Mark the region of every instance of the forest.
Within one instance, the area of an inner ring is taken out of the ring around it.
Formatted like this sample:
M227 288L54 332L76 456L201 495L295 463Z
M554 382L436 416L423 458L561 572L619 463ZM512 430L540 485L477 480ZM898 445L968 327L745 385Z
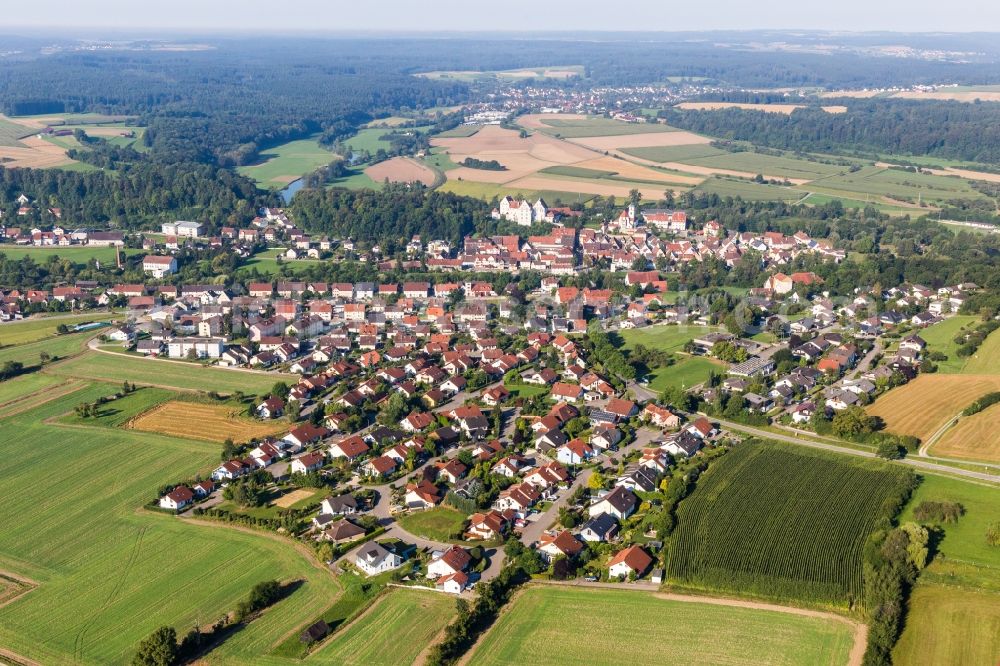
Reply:
M44 217L48 206L61 207L63 218L80 225L131 229L146 228L158 222L179 219L196 219L206 223L210 232L224 225L244 226L256 215L260 206L275 203L266 195L259 193L253 182L226 169L206 164L189 163L161 164L141 160L133 163L120 164L117 172L96 171L80 172L55 169L0 169L0 207L6 217L26 226L55 222ZM16 200L23 193L35 202L29 215L14 215L18 207Z
M6 63L0 70L0 109L10 115L81 112L134 115L148 128L144 139L153 156L164 162L195 161L233 167L253 162L264 148L339 127L355 127L382 111L450 105L464 101L468 90L463 83L429 81L403 73L399 61L380 56L350 40L277 42L221 41L215 49L195 52L137 52L75 53Z
M551 84L572 87L661 83L669 77L700 77L729 86L746 87L814 86L828 88L914 84L931 82L1000 83L1000 72L990 60L998 56L994 47L981 59L965 63L838 54L834 56L809 53L752 52L730 45L660 35L642 41L609 34L597 40L581 35L578 40L435 38L266 40L243 38L212 39L210 49L190 51L142 51L72 52L7 59L0 71L0 110L9 115L91 112L136 116L147 129L144 140L157 160L165 162L194 161L234 167L254 162L263 149L318 133L330 145L373 117L401 110L422 110L464 103L471 99L472 85L457 80L432 80L412 75L422 71L461 69L497 70L529 66L582 64L587 76Z
M668 124L725 139L747 141L774 148L807 152L881 154L929 156L993 164L1000 161L1000 105L941 101L918 101L886 99L866 100L835 100L848 106L847 113L828 113L817 107L799 109L788 115L736 108L702 111L669 109L659 114Z
M441 238L458 244L463 237L476 231L476 222L489 218L490 207L486 201L445 192L429 191L404 184L387 185L382 191L364 190L353 191L340 189L303 189L295 196L290 211L298 226L306 231L370 242L377 241L384 243L383 252L391 255L394 247L405 244L413 235L420 234L426 239Z

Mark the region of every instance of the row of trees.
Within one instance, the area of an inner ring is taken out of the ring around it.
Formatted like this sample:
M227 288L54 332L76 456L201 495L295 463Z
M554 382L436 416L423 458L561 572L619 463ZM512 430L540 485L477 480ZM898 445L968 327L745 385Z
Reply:
M971 104L953 101L871 100L845 100L846 113L833 114L816 107L801 108L788 115L736 108L706 111L680 111L669 109L658 114L669 124L717 137L751 142L776 148L809 152L862 152L934 156L993 164L1000 160L1000 109L991 104Z

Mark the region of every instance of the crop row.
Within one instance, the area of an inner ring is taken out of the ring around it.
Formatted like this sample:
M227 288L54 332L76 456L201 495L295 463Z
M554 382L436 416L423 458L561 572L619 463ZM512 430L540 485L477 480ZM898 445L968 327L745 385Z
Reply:
M669 552L669 573L671 582L697 587L728 590L769 597L791 598L851 606L862 597L861 552L866 539L884 512L884 502L897 490L896 472L785 449L770 444L754 443L740 446L722 458L698 484L696 491L678 508L678 527L673 536Z

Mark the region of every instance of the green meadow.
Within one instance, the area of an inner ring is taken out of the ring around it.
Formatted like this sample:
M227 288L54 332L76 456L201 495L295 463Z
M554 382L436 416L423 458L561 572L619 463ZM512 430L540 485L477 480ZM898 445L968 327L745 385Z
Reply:
M340 159L337 155L322 147L314 137L284 143L261 152L261 160L256 164L239 167L236 171L252 179L262 188L282 189L295 180L314 171L318 168Z
M718 195L722 197L740 197L745 200L752 201L797 201L805 194L788 187L758 183L745 179L739 179L721 176L714 176L706 179L703 183L696 187L694 191Z
M306 663L346 666L393 666L397 664L412 664L425 649L432 644L438 634L455 614L455 600L452 596L430 591L394 589L377 600L373 606L308 657Z
M266 392L278 381L291 381L293 376L274 373L250 372L203 366L199 364L95 352L88 352L70 360L48 367L45 372L61 376L120 383L125 380L139 384L185 390L218 391L224 393L239 391L249 394L261 394Z
M648 593L623 590L574 588L532 585L512 601L477 645L467 663L476 666L511 664L573 664L612 665L627 662L643 664L726 664L733 666L764 664L801 664L839 666L847 663L854 636L849 624L831 618L807 617L780 612L664 599ZM600 636L599 640L586 640L585 635Z
M0 348L32 342L56 335L56 330L59 325L64 324L70 328L81 323L93 322L109 320L121 315L107 312L94 312L75 315L60 315L49 317L33 318L0 324Z
M127 664L138 642L155 628L168 623L182 633L195 624L209 624L233 608L255 583L272 578L305 582L293 594L238 634L241 638L264 637L264 643L255 645L264 655L279 636L294 630L302 618L327 604L339 591L333 576L282 540L214 525L195 525L171 516L138 510L163 483L210 470L218 460L218 446L134 431L59 425L51 421L82 401L91 401L114 388L106 384L95 384L0 422L0 470L6 489L0 496L0 512L6 519L0 534L0 567L38 582L38 588L0 610L0 645L40 663Z

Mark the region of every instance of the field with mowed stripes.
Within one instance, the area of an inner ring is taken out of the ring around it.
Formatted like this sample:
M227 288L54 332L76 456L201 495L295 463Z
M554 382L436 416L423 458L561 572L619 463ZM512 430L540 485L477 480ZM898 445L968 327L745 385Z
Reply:
M770 664L801 664L839 666L847 663L853 640L851 625L833 618L809 617L776 611L673 600L649 593L625 590L532 586L515 597L474 649L467 663L473 666L493 666L523 664L611 666L624 663L645 664L727 664L731 666Z
M208 471L219 461L219 445L141 432L63 424L57 420L82 402L92 402L114 390L115 385L81 383L80 389L0 420L0 478L4 479L0 510L4 520L0 535L0 569L36 582L38 586L0 609L0 645L38 663L128 664L139 641L159 626L172 625L182 633L196 623L209 624L233 609L255 583L269 579L305 581L293 594L239 633L242 640L260 639L255 652L263 657L303 620L325 609L341 589L329 572L286 542L218 526L194 525L173 517L139 510L163 483Z

